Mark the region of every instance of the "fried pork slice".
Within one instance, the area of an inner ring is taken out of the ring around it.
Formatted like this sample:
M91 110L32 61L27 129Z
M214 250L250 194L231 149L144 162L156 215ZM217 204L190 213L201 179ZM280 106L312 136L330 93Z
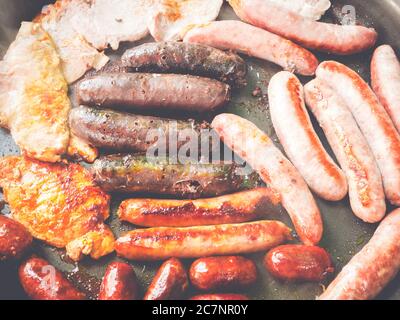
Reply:
M45 163L22 156L0 157L0 186L3 190L5 199L9 204L13 218L25 226L34 237L58 248L66 248L68 256L77 262L84 254L96 259L108 254L114 250L114 235L104 221L109 215L109 196L94 184L92 177L86 169L78 164L59 163L55 164Z
M158 0L159 2L154 8L149 24L150 33L156 41L161 41L180 40L182 37L182 31L187 29L190 25L204 24L213 21L218 17L223 1L224 0Z
M59 57L52 41L48 34L38 24L23 22L15 40L11 45L0 64L0 125L9 129L16 143L20 148L22 152L30 157L44 161L53 162L59 161L67 149L69 140L68 115L70 108L70 102L67 94L68 88L61 70Z
M92 146L80 138L75 135L71 132L70 140L68 148L68 155L74 159L77 160L82 160L88 163L92 163L98 158L99 152L97 148Z
M157 0L89 0L84 2L83 8L76 12L72 20L73 27L80 34L92 45L101 51L109 46L114 50L118 49L120 42L125 41L136 41L141 39L148 35L149 31L147 26L150 13L154 4Z
M35 18L35 22L41 23L43 29L49 33L55 43L62 61L62 66L65 78L69 84L77 80L88 70L94 68L99 69L107 63L109 59L103 52L100 52L86 41L85 38L74 29L72 22L73 17L85 12L87 5L87 1L83 0L58 0L55 4L44 7L41 14Z
M319 20L331 6L330 0L271 0L276 4L286 9L296 13L306 18L314 20Z

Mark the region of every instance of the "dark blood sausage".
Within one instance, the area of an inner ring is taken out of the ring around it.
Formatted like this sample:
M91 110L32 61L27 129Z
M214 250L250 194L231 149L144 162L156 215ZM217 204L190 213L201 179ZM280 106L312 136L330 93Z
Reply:
M95 161L91 169L97 183L106 191L133 192L145 192L154 194L175 196L187 198L211 197L246 189L253 188L259 184L259 176L254 172L248 175L242 174L241 169L237 164L224 162L207 164L170 164L167 160L159 158L148 158L143 155L124 155L118 154L101 157Z
M242 87L246 85L247 66L244 60L236 54L230 52L226 52L209 46L179 42L155 42L141 45L128 50L122 55L122 65L128 67L133 67L136 71L147 72L163 72L190 74L195 75L213 78L220 81L225 82L235 87Z
M158 148L167 152L169 148L169 136L177 137L175 145L178 150L183 145L187 143L191 137L200 137L201 130L209 128L208 123L197 123L192 120L185 121L132 114L103 109L99 109L85 106L80 106L71 110L69 119L71 131L77 136L93 146L118 151L146 152L151 148Z
M64 275L48 262L44 259L33 257L24 262L19 268L19 276L20 282L27 295L32 299L37 300L81 300L85 299L85 295L76 289L64 276Z
M229 300L233 301L238 300L236 301L243 300L249 300L249 298L247 296L239 294L205 294L201 295L197 295L191 298L190 300L204 300L209 301L216 300Z
M32 237L23 225L12 219L2 215L0 215L0 261L14 258L18 257L31 245L32 241Z
M78 103L83 105L109 107L121 107L138 110L160 109L169 110L179 110L191 112L205 112L212 111L222 106L230 100L230 86L217 80L188 75L166 74L132 73L102 74L82 80L77 86L77 93Z
M282 280L295 281L320 281L324 279L327 274L333 272L333 269L330 256L324 249L316 246L294 245L283 245L273 249L267 253L264 260L264 264L266 268L273 276Z
M133 269L129 264L120 262L114 262L109 264L107 268L101 284L98 300L134 300L138 299L138 295L139 289L138 281L135 273Z
M253 220L265 213L270 206L277 205L280 201L279 196L270 189L261 187L255 189L218 197L194 200L144 199L130 199L122 202L118 211L118 215L121 220L130 222L136 225L150 227L179 227L205 225L210 225L245 222Z
M125 258L135 260L160 260L173 257L184 258L196 258L215 255L228 255L241 254L267 250L291 239L291 230L284 224L278 221L258 221L240 224L228 224L212 226L203 226L180 228L173 228L169 227L163 228L136 229L125 234L116 241L115 248L118 255Z
M380 224L373 236L363 249L352 258L326 290L319 298L319 300L369 300L375 298L383 289L396 275L400 269L400 209L396 209L385 218Z
M163 263L155 276L146 293L143 300L173 300L180 299L185 291L189 285L187 274L185 268L179 260L175 258L171 258Z
M221 256L219 257L213 257L201 258L193 262L189 271L191 283L199 290L214 290L247 286L256 282L257 276L257 270L255 265L251 260L238 256Z

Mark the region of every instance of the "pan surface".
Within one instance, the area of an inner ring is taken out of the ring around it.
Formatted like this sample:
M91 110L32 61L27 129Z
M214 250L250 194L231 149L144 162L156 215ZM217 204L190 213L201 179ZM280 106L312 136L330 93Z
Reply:
M316 197L323 216L325 230L321 246L327 249L332 256L337 272L323 283L300 283L290 284L275 280L265 272L262 266L263 253L248 255L257 263L260 279L253 287L238 292L249 295L253 299L314 299L350 259L356 253L363 247L373 234L376 226L363 223L352 214L348 199L334 203L324 201ZM379 34L379 44L386 43L391 44L400 55L400 0L332 0L333 6L323 20L339 23L349 7L343 7L349 5L355 8L357 23L375 27ZM249 66L248 87L234 93L233 100L224 111L237 114L252 121L277 141L269 116L267 97L256 98L251 95L257 85L265 95L269 80L280 68L268 62L246 58ZM117 259L114 254L95 261L86 258L78 264L71 263L65 256L64 251L52 248L36 241L30 253L36 254L46 259L68 275L75 284L94 298L98 290L101 278L108 263ZM9 45L14 39L21 21L30 20L40 11L42 5L51 2L40 0L0 0L0 58L4 55ZM26 297L19 284L17 273L18 263L14 262L0 263L0 299L25 299ZM372 50L349 57L341 57L317 54L321 61L331 59L342 62L359 72L369 82L369 66ZM143 292L147 288L161 262L153 263L131 262L140 280ZM123 197L114 194L112 202L112 215L108 222L117 236L135 227L120 222L116 216L116 210ZM20 153L7 131L0 129L0 156ZM400 299L400 274L387 287L378 298L383 299ZM237 19L229 6L225 4L219 19ZM291 225L286 213L283 209L269 216L270 218L281 220ZM135 45L125 43L117 53L107 52L116 59L124 50ZM325 146L330 150L320 129L315 126ZM7 215L10 210L6 207L2 212ZM187 296L197 293L191 289ZM185 260L188 267L192 260ZM302 78L303 83L309 78ZM388 210L394 209L389 206Z

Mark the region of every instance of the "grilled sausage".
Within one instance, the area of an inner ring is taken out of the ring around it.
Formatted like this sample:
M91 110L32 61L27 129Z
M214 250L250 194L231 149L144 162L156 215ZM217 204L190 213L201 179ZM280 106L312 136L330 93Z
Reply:
M375 50L371 64L371 82L373 90L377 95L380 101L390 116L398 131L400 132L400 98L399 94L400 90L400 63L392 47L388 45L382 45Z
M149 287L144 297L144 300L171 300L180 299L185 291L189 285L187 274L185 268L179 260L175 258L171 258L162 264Z
M118 255L125 258L135 260L160 260L172 257L185 258L192 258L215 255L225 255L246 253L266 250L290 239L290 229L282 223L277 221L260 221L240 224L230 224L214 226L204 226L181 228L161 228L137 229L129 232L118 239L115 245L115 249Z
M364 248L352 258L326 290L319 298L321 300L367 300L372 299L377 296L384 287L393 279L400 269L400 208L390 214L383 220L370 240Z
M246 85L247 66L243 59L236 54L227 52L203 45L178 42L156 42L152 43L146 43L128 50L122 55L122 62L124 66L131 67L138 71L145 72L178 73L189 74L212 78L229 84L235 87L242 87Z
M258 188L251 190L213 198L193 200L167 200L145 199L131 199L122 202L118 211L118 215L121 220L130 222L136 225L150 227L180 227L206 225L224 224L245 222L253 220L265 213L266 207L271 205L277 205L280 201L279 196L267 188Z
M53 266L45 260L40 258L32 257L22 264L19 268L19 276L20 282L27 295L32 299L37 300L81 300L85 299L85 295L74 287L64 276L64 275Z
M77 136L94 146L111 150L122 151L145 152L152 148L157 148L161 150L169 151L170 137L176 137L176 143L177 151L183 145L187 143L192 136L200 137L201 130L209 128L207 123L197 123L192 120L184 121L125 113L111 110L103 110L85 106L81 106L71 110L70 115L70 127L72 132Z
M233 50L254 57L270 61L280 66L286 70L304 75L313 75L318 65L318 60L312 53L305 49L288 40L269 32L239 21L231 21L226 20L222 21L215 21L205 25L196 26L187 32L184 38L184 42L204 44L221 49Z
M249 298L247 296L239 294L205 294L201 295L198 295L194 296L189 300L206 300L211 301L216 300L214 301L221 300L229 300L233 301L238 300L236 301L245 300L249 300Z
M377 34L375 30L361 26L341 25L337 25L315 21L304 17L299 14L282 7L274 1L262 0L229 0L229 2L238 16L244 21L293 41L307 48L342 55L348 55L360 52L374 46L377 39Z
M135 273L133 269L129 264L120 262L114 262L109 264L103 277L98 298L100 300L134 300L138 299L138 295L139 289L138 281Z
M338 201L344 198L348 191L346 178L344 174L334 162L325 150L322 144L314 130L309 116L305 107L303 87L297 77L288 72L280 72L273 76L269 83L268 94L270 107L271 119L276 133L288 157L303 177L311 189L323 199L331 201Z
M323 280L327 274L333 272L333 269L331 259L328 253L322 248L316 246L294 245L283 245L273 249L267 253L264 260L264 264L266 268L273 276L282 280L295 281L315 281L317 282Z
M257 280L257 270L255 265L251 260L238 256L221 256L219 257L213 257L201 258L193 262L189 271L191 283L199 290L214 290L232 288L251 285Z
M230 88L227 84L211 79L201 77L185 75L167 74L129 73L109 74L102 74L82 80L77 87L77 97L80 104L92 106L113 107L117 106L139 110L159 109L174 110L180 110L192 112L205 112L212 111L222 106L230 100Z
M270 138L252 123L238 116L230 114L221 114L214 119L211 125L228 147L229 147L249 164L255 170L260 174L265 183L273 188L281 196L282 204L288 212L300 238L304 243L309 245L318 243L322 237L323 227L321 216L315 201L306 183L297 170L274 145Z
M356 122L346 104L337 93L332 90L329 85L317 79L316 79L305 85L305 95L307 104L315 116L323 130L342 168L346 175L349 187L349 194L351 207L356 216L366 222L375 223L383 219L386 211L386 205L382 182L381 174L373 154L365 138L358 127Z
M386 196L392 204L400 205L400 136L383 106L380 104L375 94L364 80L354 71L344 65L334 61L325 61L317 68L317 77L323 81L330 84L333 89L343 98L355 118L371 149L377 162L382 175L383 183Z
M111 155L98 158L95 162L91 169L97 183L106 191L133 192L144 192L162 195L168 195L188 198L210 197L250 188L257 186L259 183L259 177L254 173L247 175L241 174L239 166L233 163L191 164L169 164L167 160L156 158L153 159L138 155Z
M0 215L0 261L15 258L20 257L23 252L31 245L32 241L32 237L23 225L16 221L12 219L2 215Z

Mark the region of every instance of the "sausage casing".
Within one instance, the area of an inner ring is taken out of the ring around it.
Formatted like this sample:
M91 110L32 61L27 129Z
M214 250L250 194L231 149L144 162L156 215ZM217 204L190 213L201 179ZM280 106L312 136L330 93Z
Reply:
M309 51L288 40L277 35L243 22L235 20L224 20L220 21L214 21L208 24L204 25L195 26L187 32L184 38L184 42L193 43L199 43L212 46L217 48L237 51L246 55L273 62L280 66L286 70L309 76L314 75L318 64L318 59Z
M119 106L127 108L131 107L136 110L162 109L169 110L180 110L192 112L202 112L211 111L221 107L230 100L230 86L217 80L188 75L166 74L130 73L108 74L102 74L82 80L77 86L77 97L80 104L92 106L113 107Z
M324 132L330 145L338 160L346 176L349 187L349 194L351 207L355 215L364 221L370 223L375 223L382 220L386 212L386 205L382 182L381 174L374 156L365 138L361 132L354 118L343 99L326 83L318 79L314 79L305 86L305 95L308 106L315 116Z
M326 290L319 298L321 300L367 300L375 298L388 283L393 279L400 269L400 209L396 209L385 218L380 224L373 236L363 249L352 258Z
M189 273L191 282L198 290L214 290L246 286L254 283L257 279L257 270L255 265L251 260L238 256L222 256L218 257L213 257L201 258L193 262L190 268Z
M85 295L74 287L64 276L61 272L57 270L44 259L33 257L24 262L19 268L19 277L22 287L30 298L36 300L81 300L85 299Z
M356 72L344 65L335 61L323 61L316 70L317 78L329 84L343 99L352 113L358 125L366 139L374 155L381 173L386 197L392 204L400 205L400 136L386 111L379 101L377 97L369 86Z
M120 206L118 211L118 215L121 220L130 222L136 225L150 227L179 227L222 224L246 222L253 220L265 213L270 205L277 205L280 201L279 196L270 189L262 187L233 194L212 198L193 200L167 200L145 199L131 199L123 201Z
M143 300L169 300L180 299L185 291L189 285L187 274L185 268L179 260L175 258L171 258L163 263L155 276L146 293Z
M229 0L230 5L232 6L235 12L242 20L281 36L305 47L339 55L348 55L360 52L374 46L377 39L377 33L374 29L356 25L338 25L316 21L302 16L285 8L280 6L276 1L264 0Z
M331 201L338 201L342 199L346 196L348 190L346 178L344 174L325 150L313 127L305 106L303 86L295 75L288 72L279 72L272 77L269 84L268 93L270 108L271 119L276 133L288 157L303 177L311 189L323 199Z
M138 281L135 273L133 269L129 264L120 262L114 262L109 264L107 268L101 284L98 300L134 300L138 299L138 295L139 289Z
M18 222L12 219L2 215L0 215L0 261L18 257L31 245L32 241L32 236L24 226Z
M71 131L76 135L93 146L106 149L120 151L146 152L151 148L157 148L169 152L169 137L177 137L177 150L186 143L190 136L200 136L201 129L207 129L208 123L197 123L192 120L185 121L139 115L104 109L100 109L84 106L80 106L71 110L69 119Z
M161 228L137 229L129 232L117 240L115 248L118 255L128 259L137 260L160 260L172 257L185 258L194 258L215 255L228 255L255 252L265 250L282 243L291 238L291 229L279 221L259 221L240 224L231 224L212 226L204 226L181 228Z
M99 158L95 161L91 169L97 183L106 191L133 192L145 192L154 194L175 196L187 198L212 197L257 186L259 183L259 177L254 173L248 175L238 174L239 167L235 163L223 163L225 162L206 164L170 164L167 160L156 158L152 159L139 155L110 155Z
M319 209L306 183L298 171L274 144L270 138L255 125L248 120L232 114L219 114L213 121L211 125L227 146L231 148L255 170L260 174L264 182L280 194L283 206L288 212L300 238L305 244L315 244L319 242L322 236L323 230L323 225Z
M398 92L400 92L400 62L397 57L395 52L391 46L387 45L382 45L376 49L373 55L371 63L371 84L374 91L377 95L382 105L383 105L390 116L398 131L400 132L400 98Z
M328 253L322 248L316 246L294 245L282 245L269 251L265 257L264 264L266 268L273 276L282 280L297 281L322 281L328 273L333 272L333 269L331 259Z
M128 50L122 55L122 62L124 66L131 67L137 71L146 72L165 72L189 74L213 78L220 81L225 82L235 87L242 87L246 85L247 66L244 60L236 54L229 52L225 52L215 48L203 45L180 42L154 42L152 43L146 43Z

